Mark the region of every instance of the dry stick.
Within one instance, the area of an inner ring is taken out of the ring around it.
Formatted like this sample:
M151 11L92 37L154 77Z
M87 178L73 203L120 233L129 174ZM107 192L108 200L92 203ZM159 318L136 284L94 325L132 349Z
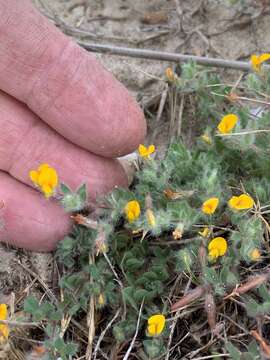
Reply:
M242 79L244 74L241 74L232 88L230 92L232 92L230 93L234 92L239 85Z
M182 31L183 31L183 19L184 15L183 10L180 3L180 0L175 0L176 11L179 19L179 30Z
M202 360L211 359L223 357L227 357L230 358L230 354L226 353L222 354L218 354L205 356L195 358L192 360Z
M164 78L160 77L157 76L143 70L139 67L134 65L135 64L131 64L127 61L124 61L123 59L123 64L125 64L125 65L130 67L132 71L135 70L141 73L147 77L154 80L160 81L160 82L164 83Z
M264 105L270 106L270 103L262 100L249 98L245 97L238 96L238 99L241 100L248 101L261 104Z
M170 116L169 133L169 138L172 139L173 137L174 128L176 113L176 109L177 95L178 95L176 90L174 89L176 88L172 88L172 90L170 93Z
M145 38L141 40L136 40L135 43L136 45L140 45L148 41L159 38L163 36L167 35L171 33L171 31L167 30L163 31L162 31L158 33Z
M196 350L192 351L187 354L186 353L186 358L188 359L192 359L198 354L204 350L209 349L211 345L212 346L216 341L214 340L210 340L209 342L200 348Z
M36 279L37 279L47 293L47 294L50 298L52 300L56 302L57 302L57 298L56 297L53 293L52 291L45 282L33 271L18 260L16 260L17 264L20 266L31 275Z
M257 330L253 330L249 333L259 342L261 348L267 357L268 359L270 356L270 347L268 343L264 340L258 332Z
M77 39L77 43L88 51L116 55L147 59L151 60L155 60L177 62L184 62L193 61L201 65L216 67L227 68L238 70L247 71L251 70L250 64L246 62L232 60L228 60L217 58L210 58L191 55L173 53L169 52L158 51L146 49L134 48L120 47L112 45L89 43L78 40ZM68 31L69 30L80 35L91 36L97 38L98 36L97 34L91 33L88 31L77 29L66 24L53 13L53 16L50 16L47 12L52 12L53 11L43 4L43 0L38 0L42 7L46 10L46 16L53 21L58 25ZM265 65L265 68L269 69L270 67L269 65Z
M23 322L8 320L0 320L0 324L5 324L9 326L10 327L40 327L40 324L36 322Z
M187 62L192 60L200 65L215 67L226 68L244 71L250 71L251 67L250 63L241 61L229 60L222 59L218 58L212 58L190 55L167 52L145 49L136 48L120 47L112 45L107 45L91 43L83 42L78 40L77 43L87 50L93 52L104 53L106 54L123 56L153 60L165 61L176 62ZM270 69L270 65L265 65L265 68Z
M123 294L124 287L123 284L120 279L111 262L109 258L106 253L107 252L103 252L103 255L108 264L112 271L115 277L115 278L121 289L123 304L124 311L123 314L123 318L127 317L126 316L127 309L126 308L126 303Z
M229 137L234 136L247 135L251 134L266 133L270 132L270 129L260 129L256 130L251 130L234 133L226 134L217 134L214 136L221 137Z
M88 336L88 342L86 354L86 360L91 360L92 358L92 347L94 339L95 333L95 306L94 297L91 293L89 303L89 308L87 318L87 324L89 329ZM94 258L90 253L89 258L89 265L93 264L94 262ZM92 284L92 277L90 280Z
M70 322L72 318L72 316L68 314L64 313L61 320L61 330L59 335L62 339L64 337L65 333L67 330L69 326ZM60 289L61 302L64 302L64 294L62 289Z
M184 94L181 96L180 105L178 119L177 134L177 138L180 138L182 127L183 112L184 108L184 104L185 98Z
M140 307L137 323L136 328L136 330L134 336L128 349L123 359L124 360L128 360L130 354L134 345L138 334L140 321L142 310L144 302L143 300Z
M176 316L173 321L173 323L172 323L169 337L167 347L167 351L166 355L165 360L169 360L171 351L170 347L172 342L173 337L175 329L178 319L178 317L177 316L180 315L181 309L180 309L176 312ZM186 295L191 284L191 279L189 279L188 284L187 282L186 288L184 292L184 295Z
M99 338L95 347L93 355L93 359L96 360L96 357L100 347L100 345L105 335L108 330L112 325L113 323L119 315L120 311L120 309L119 308L114 316L107 325L105 329L104 329L99 337Z
M251 102L256 103L262 104L263 105L270 106L270 103L266 101L262 100L249 98L245 97L240 97L242 96L235 95L235 99L238 100L242 100ZM226 95L217 93L215 92L211 92L211 94L217 96L225 98L229 98L230 95ZM231 89L231 93L233 93L232 91Z
M186 338L190 336L190 332L189 332L183 336L176 344L171 347L170 352L171 352L183 342ZM156 360L160 360L164 358L162 357L166 355L166 353L165 353L162 354L158 357L154 359Z
M156 142L154 141L156 137L158 128L159 128L160 122L160 121L164 108L168 94L168 90L169 88L167 83L165 86L165 88L162 93L161 97L157 114L156 119L155 126L154 130L152 134L152 139L151 143L152 143Z

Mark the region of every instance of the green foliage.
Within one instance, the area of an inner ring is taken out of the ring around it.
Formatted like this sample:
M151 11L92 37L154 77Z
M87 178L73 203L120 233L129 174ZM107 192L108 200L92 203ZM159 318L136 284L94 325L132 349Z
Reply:
M47 319L53 321L57 321L61 320L62 315L62 311L52 304L46 301L41 304L40 305L36 299L32 297L28 297L25 301L24 306L24 311L32 315L34 321L39 321Z
M32 316L33 320L39 322L43 320L47 320L48 324L45 328L45 333L48 339L45 341L45 345L48 350L48 354L47 359L54 360L56 356L60 356L62 360L68 360L71 356L76 354L77 350L77 345L71 342L65 342L60 333L60 329L57 325L60 321L64 313L61 308L57 306L46 301L39 303L36 299L32 297L28 297L25 301L24 306L24 311Z
M148 355L149 359L153 359L157 357L166 351L166 348L164 347L162 339L158 338L154 338L152 339L143 341L143 345L146 353Z
M246 298L246 302L247 312L249 316L254 317L260 316L267 315L270 313L270 297L269 290L265 287L267 286L262 285L258 290L261 300L260 298L260 303L258 302L254 299L250 297L250 296Z
M243 352L239 351L231 342L227 342L226 344L226 348L230 355L232 360L257 360L261 359L260 351L259 350L257 345L255 341L252 341L248 346L247 351Z
M127 319L120 322L116 325L113 328L113 334L117 342L120 343L124 342L127 338L132 337L136 329L136 321L135 321L131 319Z
M61 188L62 195L61 202L66 212L73 212L82 210L86 205L87 197L87 191L86 186L87 185L83 184L74 192L66 185L62 183L60 187L62 187Z
M59 245L56 256L63 270L60 285L63 296L61 303L36 302L32 297L25 302L25 311L31 314L34 320L48 323L45 331L49 338L47 345L51 354L56 354L64 359L76 352L75 346L59 336L59 326L62 315L85 316L89 307L89 299L94 299L95 309L101 312L106 308L106 316L102 327L111 320L117 309L121 308L122 313L111 327L110 334L118 345L131 340L136 330L138 316L142 305L141 319L138 331L142 338L141 347L150 359L160 356L166 349L165 342L169 335L165 332L156 338L146 339L145 329L148 316L157 313L165 313L169 310L172 282L183 273L190 279L192 286L205 285L215 295L215 300L219 301L237 285L246 279L247 271L242 271L252 265L257 267L251 271L259 271L262 259L253 260L250 253L257 248L262 254L266 253L266 231L269 220L270 178L270 161L269 157L270 131L270 113L259 109L259 116L254 113L254 109L248 102L247 106L227 100L232 87L223 85L217 75L192 63L182 65L182 71L177 80L172 86L174 91L194 96L197 105L194 111L198 124L198 137L191 149L181 140L171 144L162 160L147 159L136 175L132 189L117 188L104 199L99 209L100 217L95 227L89 228L79 225L74 226L72 233L65 237ZM250 296L243 297L247 310L247 315L252 318L270 313L270 299L267 287L262 286ZM63 195L61 202L67 211L80 211L85 207L87 198L85 184L74 192L62 183L61 188ZM261 93L270 94L270 81L269 74L249 74L242 84L249 96L257 97ZM208 245L212 238L222 236L228 241L227 253L211 262L208 258ZM232 359L259 359L258 348L254 342L247 346L248 351L242 352L228 341L226 347ZM234 210L227 205L230 198L247 192L254 199L255 205L252 209ZM231 134L220 136L217 126L222 117L231 112L240 118ZM127 223L124 214L125 205L132 200L138 200L142 212L135 222ZM202 202L212 197L217 197L220 203L213 215L202 213ZM146 214L149 209L154 213L155 225L149 224ZM197 232L204 227L210 227L210 235L204 238ZM205 133L212 141L204 143L201 137ZM175 229L180 233L178 240L172 236ZM168 197L168 190L177 196Z
M78 347L77 345L71 342L65 342L60 333L60 328L57 326L46 325L48 326L45 329L45 333L46 333L49 339L45 341L45 345L49 352L47 356L48 360L55 360L56 356L61 359L64 360L68 360L72 357L70 356L76 355Z

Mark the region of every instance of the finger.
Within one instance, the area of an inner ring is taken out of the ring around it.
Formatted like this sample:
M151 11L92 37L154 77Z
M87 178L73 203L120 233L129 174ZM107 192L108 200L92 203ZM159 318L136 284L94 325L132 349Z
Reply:
M94 153L109 157L116 157L133 151L143 139L145 132L145 121L141 112L124 87L114 79L112 75L101 66L94 57L75 44L56 28L32 6L29 0L0 0L0 83L1 89L25 103L41 118L57 131L71 141Z
M29 171L36 168L42 163L46 163L55 168L59 176L60 181L65 183L75 190L81 184L86 183L91 198L95 200L98 195L104 194L111 190L116 186L127 186L127 181L125 173L118 160L105 158L92 154L68 141L40 120L24 105L8 95L0 92L0 169L6 171L15 178L29 185L32 185L29 176Z
M52 251L55 247L58 241L64 238L71 228L71 223L69 217L57 203L53 201L48 201L34 190L14 179L5 173L0 171L0 200L4 201L4 206L1 212L1 217L2 225L0 228L0 241L4 242L27 249L37 251Z

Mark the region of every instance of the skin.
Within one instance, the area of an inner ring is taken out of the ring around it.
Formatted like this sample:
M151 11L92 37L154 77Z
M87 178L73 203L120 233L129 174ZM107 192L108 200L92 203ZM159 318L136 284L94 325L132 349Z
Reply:
M146 130L145 120L138 106L125 88L106 70L97 61L94 56L79 47L56 28L32 6L30 0L0 0L0 190L0 198L4 205L0 211L0 218L4 224L0 229L0 241L35 251L50 251L54 249L57 242L67 234L72 226L70 218L54 199L46 200L33 186L28 176L29 171L35 169L42 163L47 163L57 170L60 180L74 189L83 183L87 184L90 198L94 200L97 195L104 194L117 186L127 186L127 180L124 170L115 158L133 151L143 141Z

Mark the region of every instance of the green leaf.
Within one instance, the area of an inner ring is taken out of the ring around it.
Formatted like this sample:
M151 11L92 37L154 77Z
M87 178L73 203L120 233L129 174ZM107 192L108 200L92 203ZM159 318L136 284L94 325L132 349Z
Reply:
M152 339L143 341L144 348L146 352L150 359L153 359L158 356L162 353L163 343L161 338L154 338Z
M65 343L63 339L59 337L54 341L54 347L60 352L64 350L65 348Z
M129 319L120 322L113 327L113 334L118 343L123 343L121 342L126 341L131 337L132 337L134 333L136 330L136 319L133 320Z
M150 293L146 290L144 289L140 289L135 291L133 297L134 295L134 300L138 303L142 301L143 299L148 297L148 293Z
M135 258L131 258L131 259L126 260L125 264L125 268L130 271L133 271L141 269L144 263L144 260L142 259L140 260Z
M239 284L239 280L236 275L232 272L230 268L225 265L227 264L224 264L224 265L220 272L220 280L227 285L231 287L231 286L235 286L238 282Z
M166 281L169 277L168 270L167 272L167 267L163 265L155 265L151 267L151 271L156 273L158 280L162 281Z
M34 314L39 310L39 304L36 298L30 296L26 298L24 302L24 311L33 315Z
M250 300L246 301L246 308L248 315L252 317L256 317L262 310L261 304L260 306L254 299L250 298L248 299Z
M68 314L72 316L76 314L80 309L81 308L80 304L74 304L73 306L68 309Z
M227 342L225 345L227 350L232 358L232 360L240 360L241 358L241 353L231 342Z
M124 330L121 326L117 325L116 324L113 328L113 333L114 337L118 343L121 343L125 341L126 339L126 335Z
M269 314L270 312L270 302L264 302L261 307L263 315L264 314Z
M140 277L139 278L136 282L136 284L141 285L142 285L146 282L150 282L154 281L158 279L158 274L156 272L152 271L147 271L149 272L146 272Z
M66 354L70 357L76 355L76 354L78 350L78 345L74 343L70 342L68 343L66 343L65 348Z
M86 202L87 198L87 188L86 184L82 184L76 192L79 196L80 200L84 203Z
M61 320L63 316L63 312L59 310L55 311L52 311L52 312L48 314L48 319L52 321L59 321Z
M204 279L208 284L212 284L213 288L214 286L215 293L221 296L224 295L225 291L225 286L222 282L218 273L214 268L206 267L204 269Z
M46 301L45 302L41 304L39 309L45 314L47 315L50 314L55 311L55 307L50 303Z
M254 360L256 359L260 359L260 351L257 344L255 340L253 340L248 346L248 351Z
M131 287L127 287L123 289L123 295L124 301L128 302L137 312L138 310L138 308L136 303L134 299L134 289Z
M73 193L72 192L72 191L68 186L63 183L60 184L60 188L61 192L65 195Z
M70 236L66 236L61 242L61 250L64 251L70 251L72 250L75 243L75 239L71 238Z
M260 295L264 300L265 301L270 302L270 295L269 291L265 285L264 284L262 285L258 288L258 291Z
M176 257L176 266L178 271L186 271L190 272L191 271L191 267L193 263L194 260L192 255L190 251L186 248L178 251L177 250Z

